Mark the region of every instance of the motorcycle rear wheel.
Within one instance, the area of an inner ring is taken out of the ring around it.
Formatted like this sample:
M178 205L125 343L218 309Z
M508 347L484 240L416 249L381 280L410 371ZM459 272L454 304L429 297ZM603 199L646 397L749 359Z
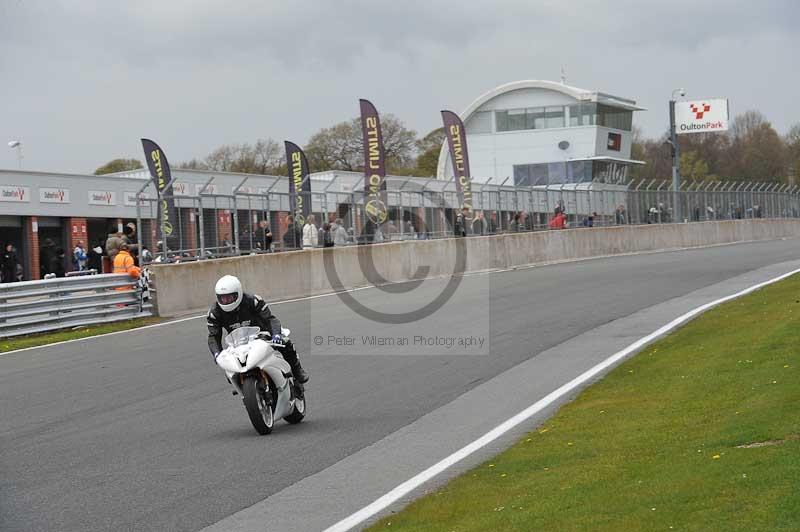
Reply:
M274 417L272 407L266 400L263 393L259 389L259 381L256 376L250 375L244 379L242 387L244 404L251 422L254 428L259 434L264 435L271 433L274 425Z

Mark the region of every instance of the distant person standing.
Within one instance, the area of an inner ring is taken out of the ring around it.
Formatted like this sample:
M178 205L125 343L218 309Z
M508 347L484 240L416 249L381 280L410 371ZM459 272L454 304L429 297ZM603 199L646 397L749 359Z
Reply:
M476 211L473 219L472 226L472 235L482 235L486 234L486 221L484 215L482 211Z
M99 273L103 273L102 265L102 261L103 249L100 243L100 241L96 241L94 246L89 250L87 258L87 265L88 269L97 271Z
M87 263L88 257L84 248L82 241L78 241L73 251L73 261L74 271L83 271L87 269Z
M16 251L13 245L9 242L5 245L0 265L0 282L5 283L15 282L17 274L17 267L19 263Z
M256 232L256 236L257 240L261 245L263 250L267 252L271 250L273 239L273 235L270 228L269 224L267 220L261 220L258 225L258 228Z
M317 228L315 224L315 219L314 215L309 215L303 228L302 243L303 247L315 247L318 245L319 237Z
M105 247L105 251L111 263L113 264L115 258L120 249L120 247L124 240L123 237L124 233L118 231L114 225L109 230L106 241Z
M321 240L324 248L335 246L334 240L331 228L331 224L325 223L322 227L322 236Z
M50 269L52 265L53 259L56 253L56 246L54 241L50 238L46 238L43 242L40 248L40 271L41 277L43 280L47 274L54 273Z
M456 237L466 237L468 233L467 228L468 218L469 214L469 210L467 207L463 207L456 217L455 224L454 232Z
M342 246L347 244L348 239L348 235L346 230L343 225L343 221L341 218L337 218L334 222L331 227L331 231L333 236L334 245L338 246Z
M290 215L287 218L287 229L283 236L284 249L296 249L301 247L302 241L302 230L295 221L294 216Z
M66 257L64 249L59 247L60 248L56 248L55 253L51 256L49 265L48 269L48 273L57 277L66 277L65 264L64 265Z

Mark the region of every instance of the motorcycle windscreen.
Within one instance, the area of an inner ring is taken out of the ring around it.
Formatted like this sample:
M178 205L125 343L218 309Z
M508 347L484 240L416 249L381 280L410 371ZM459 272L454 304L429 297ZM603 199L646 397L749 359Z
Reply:
M225 345L229 347L237 347L249 343L260 331L260 327L240 327L230 332L224 339Z

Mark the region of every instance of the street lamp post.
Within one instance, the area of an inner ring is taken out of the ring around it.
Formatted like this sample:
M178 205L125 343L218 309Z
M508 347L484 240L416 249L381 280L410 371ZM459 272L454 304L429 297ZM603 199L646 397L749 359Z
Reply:
M680 152L677 137L675 119L675 92L679 93L681 97L685 96L685 91L683 88L673 89L669 105L670 133L670 140L672 148L672 155L673 163L672 167L673 203L675 219L679 221L682 219L680 200L680 175L679 164Z
M22 163L23 159L22 150L22 142L19 140L13 140L8 142L8 146L13 149L17 149L17 154L18 164L20 171L22 168Z

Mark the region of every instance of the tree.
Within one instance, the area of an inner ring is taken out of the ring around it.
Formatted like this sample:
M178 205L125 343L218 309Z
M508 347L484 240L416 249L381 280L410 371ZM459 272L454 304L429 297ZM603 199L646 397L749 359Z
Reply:
M800 177L800 123L791 126L784 140L786 147L787 164L789 168L789 176L793 181L793 185Z
M424 137L415 142L419 154L416 160L416 166L413 172L414 175L420 177L436 177L438 170L438 162L441 148L445 138L444 128L439 128L431 131Z
M102 175L119 172L135 170L144 168L142 162L136 159L129 159L119 158L110 161L107 163L99 167L94 171L94 175Z
M312 172L328 170L360 171L364 167L361 123L359 117L320 130L309 139L305 149ZM413 162L416 132L405 127L404 123L391 114L381 116L381 128L383 139L388 173L400 173L408 171Z
M709 176L709 165L696 150L681 153L680 162L681 178L697 181L701 181L707 179Z
M730 134L731 142L727 157L728 163L725 169L725 174L735 179L739 179L763 181L784 180L787 174L786 169L786 147L783 141L768 121L757 111L749 110L735 118L731 126Z
M254 145L248 143L223 145L216 149L202 160L193 159L180 164L179 168L195 169L268 175L283 174L285 167L284 156L280 145L272 139L258 139Z

